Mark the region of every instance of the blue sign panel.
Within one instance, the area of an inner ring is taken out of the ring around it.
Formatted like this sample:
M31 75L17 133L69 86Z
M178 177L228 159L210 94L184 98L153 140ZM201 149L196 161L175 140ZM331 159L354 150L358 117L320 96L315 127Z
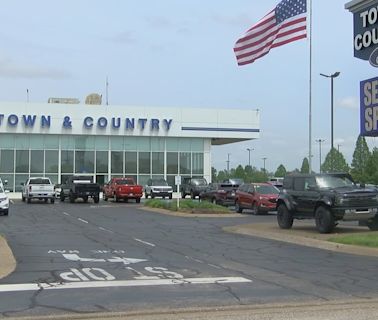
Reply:
M360 134L363 136L378 136L378 77L366 80L360 82Z

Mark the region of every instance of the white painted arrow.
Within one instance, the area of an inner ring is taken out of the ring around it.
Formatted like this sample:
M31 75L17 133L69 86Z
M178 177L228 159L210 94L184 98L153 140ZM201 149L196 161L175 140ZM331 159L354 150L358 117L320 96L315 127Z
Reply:
M78 262L107 262L122 263L125 265L133 264L141 262L147 261L149 260L143 259L130 258L113 256L112 258L108 259L87 258L83 258L79 256L77 255L79 254L63 254L63 257L67 259L68 260Z

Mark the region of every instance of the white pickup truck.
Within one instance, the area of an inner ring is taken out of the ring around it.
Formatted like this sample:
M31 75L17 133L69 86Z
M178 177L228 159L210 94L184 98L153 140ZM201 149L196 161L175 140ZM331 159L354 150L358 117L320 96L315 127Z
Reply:
M30 203L32 199L36 199L43 200L46 202L50 199L50 203L54 203L55 199L55 194L54 185L49 178L45 177L34 177L28 179L24 185L23 183L22 197L22 201L28 200L26 202Z

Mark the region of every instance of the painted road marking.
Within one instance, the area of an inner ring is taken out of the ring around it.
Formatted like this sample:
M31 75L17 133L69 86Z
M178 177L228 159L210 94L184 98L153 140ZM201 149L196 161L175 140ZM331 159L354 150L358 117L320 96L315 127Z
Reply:
M121 262L125 265L134 264L136 263L148 261L149 260L143 259L130 258L114 256L111 258L106 259L88 258L83 258L81 257L77 254L71 254L62 253L63 257L68 260L78 262L108 262L117 263Z
M95 288L124 287L158 286L177 285L213 284L236 283L251 283L251 280L241 277L216 277L212 278L195 278L173 279L162 279L140 280L128 280L106 281L77 282L61 283L36 283L14 284L10 284L0 285L0 292L32 291L47 290L72 289Z
M66 212L62 212L64 215L69 216L70 216L70 214Z
M136 241L150 246L155 247L156 245L142 240L135 238L133 239Z
M99 227L100 230L112 233L114 233L114 232L105 228L101 227Z
M78 219L78 220L87 224L89 223L89 222L83 219L79 218Z

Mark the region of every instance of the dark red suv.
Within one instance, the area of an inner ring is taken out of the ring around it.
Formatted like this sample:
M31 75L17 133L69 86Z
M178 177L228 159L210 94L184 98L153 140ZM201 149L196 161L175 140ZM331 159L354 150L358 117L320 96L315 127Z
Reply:
M235 197L237 186L227 183L210 183L205 190L200 193L200 200L205 200L210 201L215 204L226 206L230 206L235 204Z
M235 210L239 213L242 213L243 209L252 209L254 212L254 214L266 213L270 211L276 210L276 204L279 193L280 190L268 183L253 183L251 184L244 184L240 186L236 192Z

